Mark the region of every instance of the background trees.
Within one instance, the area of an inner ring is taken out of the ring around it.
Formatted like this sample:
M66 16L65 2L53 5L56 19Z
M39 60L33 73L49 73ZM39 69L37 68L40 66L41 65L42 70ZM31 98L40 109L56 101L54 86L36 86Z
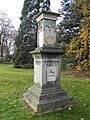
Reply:
M25 0L24 3L23 8L21 14L21 19L20 17L21 22L20 27L18 31L18 34L15 41L16 46L16 50L14 56L14 67L25 67L23 68L27 67L32 68L33 64L33 59L31 53L30 55L30 51L34 50L36 46L36 26L37 28L36 23L35 16L38 12L39 11L43 9L46 10L50 10L50 0Z
M58 31L57 35L58 41L58 46L60 46L60 43L64 42L64 44L66 47L66 54L64 55L68 55L66 57L64 56L62 63L67 64L65 65L69 68L70 67L76 68L76 70L89 70L89 56L88 58L89 52L89 47L88 47L90 27L90 4L89 0L71 0L63 0L62 5L62 10L60 10L61 16L64 16L63 19L58 26Z
M68 45L67 50L67 54L70 55L75 55L77 63L76 68L76 70L88 70L90 69L89 58L89 48L88 44L89 46L89 42L90 26L90 1L88 0L81 0L83 1L79 0L75 0L75 4L74 2L73 6L75 9L76 10L80 12L81 12L82 16L82 18L80 22L81 22L81 26L79 30L79 34L75 37L73 38L71 43Z
M16 31L13 25L12 24L11 20L8 18L7 14L6 14L1 11L0 12L0 60L1 64L3 62L9 62L10 59L9 58L10 54L13 53L14 38L15 38Z
M65 46L64 49L66 50L66 54L65 54L63 59L63 63L66 63L66 66L70 66L71 67L76 68L76 70L88 70L89 68L89 62L88 58L89 52L89 46L88 46L90 26L90 7L89 0L63 0L62 3L62 8L63 9L59 10L61 18L62 17L63 17L62 21L58 24L57 29L57 39L58 43L57 46L59 47L64 45ZM18 31L18 34L15 41L16 46L16 50L14 56L14 66L17 67L27 67L32 68L33 64L33 59L31 53L30 55L30 51L34 50L36 46L36 29L37 27L36 22L34 18L37 13L41 10L43 9L48 10L50 10L50 0L25 0L20 19L21 21L20 27ZM65 66L64 64L63 66ZM68 56L65 56L66 55Z
M79 31L80 25L80 21L82 16L80 12L78 10L74 10L76 9L72 7L74 2L73 0L63 0L61 6L62 4L62 9L59 10L60 16L64 18L63 19L58 25L58 41L59 43L63 42L68 43L72 40L73 37L77 36L77 35Z
M80 24L81 24L80 21L82 17L82 13L81 15L80 11L74 9L76 8L72 7L74 2L73 0L63 0L61 6L62 4L62 9L59 10L60 15L61 19L63 17L62 21L59 23L57 27L58 27L57 38L58 43L58 47L63 46L64 46L65 52L66 50L66 44L68 44L72 41L73 37L77 36L78 32L79 32ZM64 53L62 61L62 69L69 69L73 68L76 64L75 56L69 56L71 55L66 56Z

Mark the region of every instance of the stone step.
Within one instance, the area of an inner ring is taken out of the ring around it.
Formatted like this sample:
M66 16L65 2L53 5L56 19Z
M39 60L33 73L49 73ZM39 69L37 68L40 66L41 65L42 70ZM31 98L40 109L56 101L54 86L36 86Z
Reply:
M58 102L62 101L66 101L71 99L71 98L67 96L63 96L60 98L56 98L45 100L41 100L39 104L41 105L42 103L42 105L45 104L56 102L60 101ZM57 102L57 104L58 104L58 103Z
M33 109L39 113L48 112L48 110L51 111L64 108L65 107L69 107L71 104L72 98L71 98L67 95L63 96L60 98L56 98L43 100L39 100L34 96L30 94L28 92L24 94L25 101L26 99L27 101L27 102Z
M27 94L29 95L27 96L33 95L31 96L35 97L35 99L42 101L43 100L56 99L54 98L59 99L62 97L67 95L67 92L63 90L59 89L57 89L53 91L53 89L50 93L49 91L47 92L45 91L44 93L44 91L40 93L41 92L36 89L36 88L32 87L34 88L29 89Z
M42 93L40 97L40 100L52 99L57 98L58 99L62 97L63 96L67 95L68 94L64 91L53 91L55 92L51 91L53 92L49 92L46 94L47 93Z
M50 103L54 101L54 102L57 101L67 100L71 100L73 98L71 98L67 95L61 96L60 98L46 99L47 100L44 99L40 101L39 102L39 98L38 100L34 95L30 94L28 92L24 94L24 97L28 99L30 101L32 101L36 103L42 104L46 104L50 102Z

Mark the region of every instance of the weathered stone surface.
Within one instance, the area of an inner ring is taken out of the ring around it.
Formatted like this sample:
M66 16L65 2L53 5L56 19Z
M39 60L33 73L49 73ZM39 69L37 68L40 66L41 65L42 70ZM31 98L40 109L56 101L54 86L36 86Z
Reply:
M36 16L38 24L38 28L37 33L38 31L38 36L37 43L39 47L35 49L36 50L31 52L33 56L34 60L34 83L33 87L29 88L27 92L24 94L24 98L28 105L33 108L35 112L39 114L43 114L45 113L59 110L72 106L72 98L68 96L67 92L62 88L60 86L60 66L61 56L63 53L63 51L55 47L56 41L56 25L55 25L58 14L49 12L41 12Z
M60 14L45 11L44 11L42 12L41 12L36 15L36 19L38 24L37 35L37 46L39 47L43 47L44 45L49 46L54 46L56 42L56 20L59 15Z
M34 83L37 84L38 84L42 87L45 86L43 87L47 87L51 86L53 87L57 86L60 86L60 63L61 51L57 50L59 49L48 48L50 49L39 48L37 49L36 50L32 52L34 59Z
M49 88L44 88L43 90L38 87L34 85L32 88L28 89L27 93L24 94L24 97L27 103L34 109L37 114L41 114L45 113L59 110L73 106L72 105L72 98L70 98L67 94L67 93L64 89L55 87L51 88L53 87Z
M72 98L68 96L66 91L62 88L60 86L60 60L62 52L57 49L49 48L50 49L39 48L32 52L34 59L34 85L33 87L28 89L28 90L24 95L24 97L27 103L39 114L41 114L53 111L60 110L64 108L72 106ZM49 51L49 54L46 53Z

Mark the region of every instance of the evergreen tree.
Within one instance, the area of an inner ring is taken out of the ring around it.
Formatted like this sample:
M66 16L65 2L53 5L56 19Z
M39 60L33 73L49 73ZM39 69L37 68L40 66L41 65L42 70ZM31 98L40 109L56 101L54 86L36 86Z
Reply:
M75 35L76 37L79 31L80 23L81 17L82 19L82 14L74 8L72 7L74 2L73 0L63 0L62 4L62 8L63 9L59 10L61 18L62 16L63 18L63 19L58 25L58 30L57 37L59 45L58 43L59 46L61 42L69 43Z
M36 27L37 29L36 24L35 16L39 11L44 10L51 10L49 9L50 5L50 0L25 0L24 3L24 5L22 11L20 20L21 20L20 28L18 32L18 34L16 38L15 45L16 43L16 50L14 56L14 67L27 67L27 66L31 68L32 68L33 64L33 59L31 53L30 55L30 51L34 50L36 46Z
M77 36L77 35L79 31L80 25L80 21L82 17L82 14L78 11L74 9L76 8L73 8L74 0L64 0L61 2L62 8L59 10L60 16L62 19L63 17L62 22L61 20L57 27L58 28L57 35L57 42L58 40L57 46L62 48L62 50L63 48L66 54L66 45L70 43L71 42L73 37L76 36ZM75 56L66 56L66 55L65 53L62 57L62 69L70 69L74 68L75 64L76 66L76 61Z

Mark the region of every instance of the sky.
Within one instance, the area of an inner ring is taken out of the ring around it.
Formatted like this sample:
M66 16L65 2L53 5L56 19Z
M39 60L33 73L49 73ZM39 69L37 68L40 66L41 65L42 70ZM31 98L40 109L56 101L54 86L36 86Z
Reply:
M20 20L19 19L21 15L22 8L23 6L24 0L0 0L0 10L7 14L9 18L12 22L12 23L16 29L17 31L18 29L20 24ZM60 1L62 0L51 0L51 11L53 12L57 12L57 11L60 6Z

